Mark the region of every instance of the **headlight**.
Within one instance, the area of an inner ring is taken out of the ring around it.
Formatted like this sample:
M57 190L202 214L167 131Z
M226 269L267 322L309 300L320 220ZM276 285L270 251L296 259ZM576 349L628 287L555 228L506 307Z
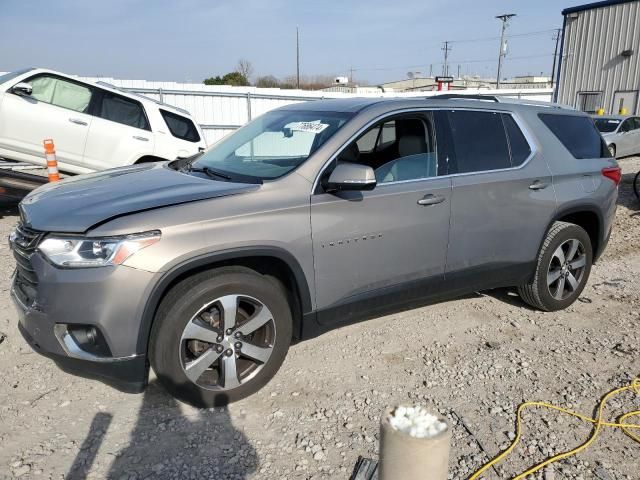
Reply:
M95 238L64 236L49 236L38 246L38 250L44 254L48 260L59 266L72 268L99 267L109 265L119 265L136 252L159 241L161 236L160 231L152 231L143 233L114 237L99 237Z

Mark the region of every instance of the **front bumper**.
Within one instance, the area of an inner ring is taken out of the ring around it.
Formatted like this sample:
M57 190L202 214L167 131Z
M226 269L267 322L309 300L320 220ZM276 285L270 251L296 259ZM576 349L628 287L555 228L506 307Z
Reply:
M136 351L143 308L154 279L153 273L122 266L80 269L58 269L49 263L36 251L30 259L33 270L38 279L34 297L26 304L16 290L20 288L20 278L14 275L12 283L11 295L19 315L19 329L25 339L35 351L52 359L65 371L84 377L98 379L122 391L131 392L141 392L146 385L148 377L148 365L145 352ZM74 328L80 326L96 327L106 347L107 354L86 351L67 333L67 326Z

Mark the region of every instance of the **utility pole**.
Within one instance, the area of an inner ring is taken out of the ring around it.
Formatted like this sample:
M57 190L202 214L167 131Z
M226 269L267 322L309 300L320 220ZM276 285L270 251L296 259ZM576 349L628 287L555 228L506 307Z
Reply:
M444 53L443 73L442 71L443 76L449 76L448 56L451 49L449 45L450 41L445 41L443 46L442 49Z
M553 39L555 40L555 48L554 53L552 70L551 77L551 87L553 90L556 74L556 70L557 58L558 54L559 42L561 35L561 29L557 29L555 35Z
M462 65L458 64L457 71L457 78L460 79L461 73L461 66Z
M516 16L516 14L505 14L494 17L502 21L502 26L500 44L498 63L497 78L497 82L496 86L498 90L500 88L500 84L502 65L503 59L506 55L506 47L504 38L508 24L508 22L511 18Z
M434 77L433 76L433 64L430 64L429 75L430 78Z
M352 66L350 69L349 82L352 86L353 84L353 74L354 70Z
M301 88L300 87L300 62L299 41L299 29L297 25L296 30L296 81L297 89Z

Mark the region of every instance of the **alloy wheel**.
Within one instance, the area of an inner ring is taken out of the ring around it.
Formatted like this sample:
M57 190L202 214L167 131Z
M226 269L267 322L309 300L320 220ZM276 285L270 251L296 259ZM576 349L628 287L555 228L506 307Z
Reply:
M182 334L180 344L180 361L184 372L190 381L201 387L209 390L226 391L237 387L251 380L267 363L274 349L276 334L275 322L269 309L260 301L252 297L241 295L227 295L216 299L202 307L187 323Z
M564 300L571 296L580 286L584 278L584 273L587 260L586 252L583 244L578 239L568 239L559 246L553 253L549 266L547 276L547 283L551 296L557 300Z

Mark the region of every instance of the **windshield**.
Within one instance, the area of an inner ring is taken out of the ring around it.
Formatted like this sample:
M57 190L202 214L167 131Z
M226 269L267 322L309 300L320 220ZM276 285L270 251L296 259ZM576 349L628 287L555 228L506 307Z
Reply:
M331 112L296 111L279 110L266 113L224 139L196 160L193 164L194 169L209 169L228 176L233 180L245 178L256 180L266 180L278 178L290 172L306 161L308 157L344 125L351 116L349 113Z
M621 119L607 118L600 118L595 120L595 124L598 130L602 133L610 133L615 131L618 127L621 122Z
M28 69L23 69L12 72L6 73L2 75L0 75L0 84L2 84L33 69L31 68L26 68Z

